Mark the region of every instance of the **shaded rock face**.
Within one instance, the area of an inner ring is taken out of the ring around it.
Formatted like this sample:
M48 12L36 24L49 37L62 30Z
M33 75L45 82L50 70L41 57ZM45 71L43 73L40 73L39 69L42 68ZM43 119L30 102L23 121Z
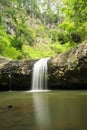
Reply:
M6 62L4 59L3 62L4 62L1 68L0 69L0 90L27 90L31 89L32 72L33 66L36 61L37 60L33 60L17 61L12 61L12 60L10 61L6 59Z
M72 49L67 52L59 54L51 58L48 62L48 89L78 89L76 88L82 89L86 89L87 87L87 42L85 42L75 47L77 48ZM0 90L29 90L31 89L32 75L33 66L37 60L29 60L19 61L15 61L8 59L5 58L0 56Z
M87 42L84 42L84 43L77 46L76 48L72 49L69 51L65 53L60 53L62 54L57 55L49 60L48 64L49 80L48 85L49 83L49 88L54 89L59 89L57 88L63 89L61 88L66 89L73 88L77 89L78 88L83 89L87 88Z

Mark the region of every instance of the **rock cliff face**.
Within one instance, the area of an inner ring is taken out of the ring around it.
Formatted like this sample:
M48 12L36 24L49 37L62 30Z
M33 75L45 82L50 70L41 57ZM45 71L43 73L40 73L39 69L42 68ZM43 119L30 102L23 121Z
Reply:
M57 88L63 89L61 88L66 89L70 89L68 88L73 89L73 88L76 89L83 89L87 88L87 42L85 42L81 44L76 47L77 48L72 49L69 51L65 53L60 53L62 54L57 55L49 60L48 67L49 65L48 69L49 75L48 73L49 77L49 87L52 89L59 89Z
M59 54L51 58L48 62L48 88L51 89L67 89L76 88L74 89L81 88L87 88L87 42L85 42L75 47L77 48L72 49L67 52ZM31 89L32 71L34 63L38 60L32 60L16 61L10 60L0 56L0 90L27 90Z
M32 88L30 88L31 86L31 82L32 72L33 66L36 61L34 60L17 61L9 60L2 57L0 57L0 90L28 90ZM2 64L1 62L2 60Z

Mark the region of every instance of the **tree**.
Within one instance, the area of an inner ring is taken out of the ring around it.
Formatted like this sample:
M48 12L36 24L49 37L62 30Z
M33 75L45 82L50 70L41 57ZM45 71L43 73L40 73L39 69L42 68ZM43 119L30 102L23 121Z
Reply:
M41 13L41 19L43 24L45 25L49 25L51 26L48 27L53 27L50 25L53 25L54 23L54 25L58 24L58 23L61 18L59 17L61 17L60 13L59 9L60 11L61 5L61 0L42 0L44 1L38 0L39 5Z
M71 24L75 25L72 27L74 28L70 28L70 33L69 31L70 35L73 33L79 36L81 40L85 39L85 38L87 35L87 25L86 27L87 23L87 1L85 0L78 0L80 1L76 0L69 0L71 1L67 0L63 0L64 4L63 9L63 13L65 16L65 21L64 21L66 25L67 22L71 23L67 25L69 26ZM66 27L66 31L68 31L68 27ZM64 26L64 23L63 24Z

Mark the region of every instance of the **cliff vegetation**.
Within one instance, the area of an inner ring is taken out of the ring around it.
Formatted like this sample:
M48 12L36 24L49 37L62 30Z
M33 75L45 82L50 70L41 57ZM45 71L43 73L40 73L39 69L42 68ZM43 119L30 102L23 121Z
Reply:
M50 57L60 53L60 52L64 52L74 47L83 41L86 40L87 34L87 1L79 0L80 1L74 0L0 0L0 55L13 59L17 60L22 59L37 59L43 57Z

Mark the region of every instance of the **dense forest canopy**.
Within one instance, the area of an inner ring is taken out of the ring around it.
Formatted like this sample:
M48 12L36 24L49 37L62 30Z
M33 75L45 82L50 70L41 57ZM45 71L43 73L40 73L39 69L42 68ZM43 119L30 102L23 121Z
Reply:
M0 0L0 55L14 59L31 59L45 57L49 56L49 57L54 55L57 53L64 52L80 43L85 40L86 40L87 34L87 1L85 0L35 0Z

